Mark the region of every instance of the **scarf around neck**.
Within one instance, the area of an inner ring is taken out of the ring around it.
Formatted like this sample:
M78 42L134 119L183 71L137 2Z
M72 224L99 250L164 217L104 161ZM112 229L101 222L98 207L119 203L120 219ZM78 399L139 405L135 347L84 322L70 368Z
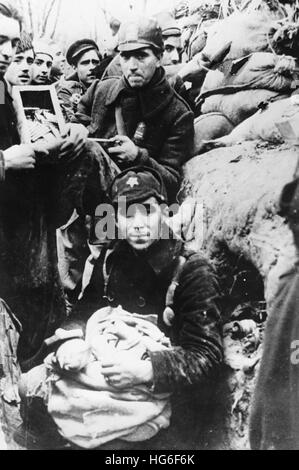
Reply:
M172 99L174 94L174 91L169 84L166 78L165 72L163 68L159 67L156 71L151 81L144 87L140 89L135 89L131 87L125 77L122 77L108 98L107 96L106 104L115 104L119 105L123 108L129 106L134 118L136 115L136 120L140 120L147 121L158 115L166 108Z

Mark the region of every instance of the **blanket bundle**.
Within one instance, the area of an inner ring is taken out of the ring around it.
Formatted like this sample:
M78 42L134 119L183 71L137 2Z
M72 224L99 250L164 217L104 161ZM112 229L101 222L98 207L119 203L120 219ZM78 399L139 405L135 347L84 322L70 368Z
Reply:
M120 308L116 309L106 308L98 311L90 318L87 324L85 339L90 349L91 354L87 365L81 370L77 372L58 371L50 366L48 405L48 411L57 425L61 435L71 442L83 448L91 449L96 448L107 442L117 439L128 441L141 441L149 439L158 433L160 429L167 428L170 422L171 412L169 394L154 394L150 387L146 384L125 389L116 388L107 382L101 372L101 359L121 354L125 351L135 359L141 359L148 360L147 351L156 351L170 347L169 341L156 325L156 317L152 315L146 317L126 312ZM51 362L49 357L47 363Z

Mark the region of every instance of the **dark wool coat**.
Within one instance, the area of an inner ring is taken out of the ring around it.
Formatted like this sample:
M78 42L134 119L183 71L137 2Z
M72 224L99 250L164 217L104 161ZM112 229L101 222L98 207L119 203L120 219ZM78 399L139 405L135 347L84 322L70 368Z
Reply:
M250 425L250 442L253 449L281 449L286 450L299 449L299 409L298 405L299 387L299 323L298 318L299 296L299 261L297 260L292 268L281 276L275 298L266 327L264 343L264 350L261 362L258 379L254 395ZM289 226L293 233L295 245L299 248L299 219L298 215L299 199L299 181L298 177L283 188L280 203L280 215L286 218Z
M75 113L77 112L78 104L77 98L82 97L86 93L87 89L79 80L77 73L75 73L64 79L59 81L56 85L56 89L64 117L67 122L76 122Z
M136 254L126 241L118 241L108 248L103 249L94 269L91 281L70 319L63 325L67 329L84 328L89 317L98 309L109 305L115 307L120 305L128 311L144 315L154 313L158 315L158 325L172 339L173 349L156 352L150 354L154 372L154 388L156 392L174 392L172 425L168 431L157 439L157 446L177 446L199 445L199 438L196 431L210 418L208 404L215 388L215 372L222 359L222 342L220 330L220 294L217 280L213 270L205 258L192 252L187 252L178 240L160 240L145 253ZM175 318L172 328L167 328L163 322L162 315L165 308L167 290L174 276L179 257L183 255L186 259L179 276L173 306Z
M194 102L190 99L189 94L186 88L185 84L182 79L177 73L183 65L178 63L177 65L167 66L163 66L165 71L167 80L179 96L180 95L188 104L193 111L194 108ZM118 55L112 59L107 67L104 71L103 75L101 77L98 72L96 77L100 79L102 78L104 79L114 77L122 77L123 73L122 72L120 61L120 56Z
M143 135L138 137L139 154L133 165L142 165L151 167L157 170L163 178L171 202L173 202L180 185L181 166L192 156L194 130L193 123L193 114L187 104L176 93L166 80L164 70L159 67L150 84L138 91L132 89L124 78L111 78L101 81L95 81L79 102L77 117L78 121L87 126L91 137L110 138L117 134L115 110L118 105L121 109L124 131L127 136L134 139L136 129L141 122L145 124ZM121 171L132 164L121 164Z
M26 171L10 171L6 173L5 180L0 182L0 296L8 305L23 325L23 332L19 345L19 356L21 360L26 359L36 352L41 345L45 337L52 333L64 317L64 303L57 270L56 239L56 231L55 220L57 209L56 199L57 181L57 170L53 167L40 167L34 170ZM7 92L4 105L0 105L0 150L4 150L19 142L14 111L11 99Z
M252 449L278 449L288 450L299 449L299 410L298 406L299 386L299 324L298 317L299 295L299 263L281 277L279 286L266 328L263 355L253 401L250 426L250 441Z

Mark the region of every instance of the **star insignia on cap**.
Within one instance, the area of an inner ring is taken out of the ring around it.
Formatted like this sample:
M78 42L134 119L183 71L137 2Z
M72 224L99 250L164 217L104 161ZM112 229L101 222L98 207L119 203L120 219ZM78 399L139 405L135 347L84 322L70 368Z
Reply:
M128 181L127 180L127 185L131 187L132 188L136 187L134 186L139 186L139 183L137 177L130 177Z

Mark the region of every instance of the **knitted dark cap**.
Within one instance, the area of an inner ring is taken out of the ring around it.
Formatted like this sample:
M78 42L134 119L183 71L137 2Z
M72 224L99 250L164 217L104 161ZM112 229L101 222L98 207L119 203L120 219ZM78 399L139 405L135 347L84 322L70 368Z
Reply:
M99 55L99 50L98 46L93 40L87 39L83 39L75 42L70 46L66 54L66 58L69 65L77 65L78 62L83 54L90 51L91 50L95 50Z

